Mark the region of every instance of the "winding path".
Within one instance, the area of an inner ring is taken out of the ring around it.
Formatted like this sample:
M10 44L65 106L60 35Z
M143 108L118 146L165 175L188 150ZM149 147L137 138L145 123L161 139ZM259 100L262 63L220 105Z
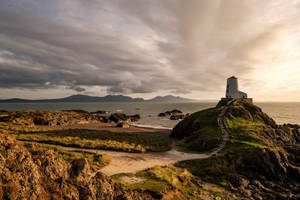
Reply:
M111 158L111 163L100 170L100 171L109 176L116 174L123 173L135 173L142 170L158 165L166 165L173 164L177 162L185 160L198 159L203 159L208 158L215 154L219 152L224 148L226 144L229 139L229 132L226 126L226 122L224 120L224 116L226 112L226 108L221 111L221 112L218 118L218 123L223 133L223 139L219 146L214 150L212 152L200 154L195 154L180 152L174 147L169 151L165 152L155 153L130 153L111 151L104 150L86 149L63 147L67 150L85 151L92 152L100 154L108 154Z

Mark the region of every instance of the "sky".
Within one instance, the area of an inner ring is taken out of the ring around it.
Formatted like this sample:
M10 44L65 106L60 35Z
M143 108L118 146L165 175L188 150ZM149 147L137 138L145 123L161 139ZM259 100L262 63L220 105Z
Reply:
M0 0L0 98L25 98L32 99L55 98L78 94L101 96L112 94L120 94L136 97L150 98L159 95L173 95L202 100L219 98L225 95L226 79L233 75L238 76L240 89L258 101L300 101L300 0L249 0L245 1L235 0L72 0Z

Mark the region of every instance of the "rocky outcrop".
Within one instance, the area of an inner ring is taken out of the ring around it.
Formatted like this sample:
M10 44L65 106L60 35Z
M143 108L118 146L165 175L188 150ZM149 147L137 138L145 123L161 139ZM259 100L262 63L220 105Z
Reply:
M133 115L127 115L123 113L115 113L111 115L107 118L112 122L117 123L125 122L129 123L130 122L135 122L139 120L141 118L139 114Z
M115 126L117 127L122 128L129 128L130 127L129 123L123 122L119 123Z
M179 120L184 119L189 116L189 113L185 114L186 115L182 114L176 115L171 115L170 118L170 120Z
M174 110L168 111L161 113L158 114L158 117L169 117L170 120L179 120L184 119L189 116L189 113L185 114L183 114L183 112L179 110L175 109Z
M77 159L69 163L54 156L51 150L44 150L35 145L31 145L18 142L6 135L0 134L0 199L30 199L34 200L41 199L52 199L95 200L115 200L119 199L130 200L154 199L150 193L144 192L137 190L127 190L125 191L115 184L106 176L100 172L94 172L90 167L88 162L84 159Z
M209 137L217 134L216 123L212 123L217 120L221 110L225 111L224 115L227 129L230 135L230 139L227 144L224 150L220 152L215 156L204 161L195 162L188 168L205 181L218 180L222 180L228 184L226 188L246 199L300 199L300 159L300 146L299 141L300 137L300 126L291 124L277 125L276 122L250 101L246 99L244 100L222 99L216 107L195 113L179 123L172 131L171 137L182 140L182 143L191 150L195 150L212 141L213 137ZM187 166L188 160L185 164L183 160L183 166Z
M103 122L104 123L115 122L113 123L127 122L131 122L129 121L135 122L142 118L138 114L130 116L122 113L116 113L109 116L103 116L101 110L96 113L90 113L86 111L82 110L66 110L64 111L28 111L6 112L0 113L0 122L11 123L16 125L31 126L67 126L75 124L86 124Z
M159 117L165 117L175 115L179 115L183 113L182 111L175 109L174 110L168 111L161 113L158 114Z

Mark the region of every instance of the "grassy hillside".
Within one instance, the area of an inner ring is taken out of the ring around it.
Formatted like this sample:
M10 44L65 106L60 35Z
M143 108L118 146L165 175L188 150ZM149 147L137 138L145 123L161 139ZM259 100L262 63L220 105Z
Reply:
M208 158L209 159L183 161L176 164L177 167L188 169L193 174L199 177L203 180L233 190L248 197L252 197L256 196L265 199L289 199L289 195L293 196L297 200L297 191L300 187L298 180L300 176L300 169L295 163L295 154L286 151L285 146L297 142L297 130L287 127L279 126L256 106L246 101L236 101L232 104L227 106L227 111L225 117L230 134L230 140L223 151L215 156ZM218 109L225 108L220 106Z
M181 140L180 144L181 144L183 150L188 151L206 152L218 147L218 146L222 139L222 132L218 124L218 117L220 113L220 108L210 108L212 109L207 109L193 114L184 120L178 123L171 133L170 137L175 138Z
M153 151L151 152L168 151L171 147L171 140L160 136L156 136L146 135L135 133L119 133L106 131L88 130L71 129L69 130L51 130L43 132L20 132L14 136L19 140L26 141L32 141L42 143L59 145L71 147L112 150L130 152L146 152Z

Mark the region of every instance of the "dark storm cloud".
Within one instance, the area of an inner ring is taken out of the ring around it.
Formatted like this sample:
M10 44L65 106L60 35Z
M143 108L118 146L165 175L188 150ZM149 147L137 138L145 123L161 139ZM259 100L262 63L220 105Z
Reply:
M94 86L106 87L108 93L149 93L161 90L169 90L175 93L186 93L197 90L219 90L226 77L235 74L242 76L253 71L262 61L253 56L257 50L263 50L278 39L278 27L284 27L283 20L289 19L290 16L273 17L275 11L279 13L289 9L293 15L292 5L282 8L279 0L277 6L270 11L264 11L271 6L273 1L266 1L262 2L257 0L246 1L234 0L227 1L171 0L109 0L105 1L95 0L88 1L72 0L33 1L0 0L0 88L48 88L63 87L83 93L87 87ZM293 4L299 3L293 0Z

